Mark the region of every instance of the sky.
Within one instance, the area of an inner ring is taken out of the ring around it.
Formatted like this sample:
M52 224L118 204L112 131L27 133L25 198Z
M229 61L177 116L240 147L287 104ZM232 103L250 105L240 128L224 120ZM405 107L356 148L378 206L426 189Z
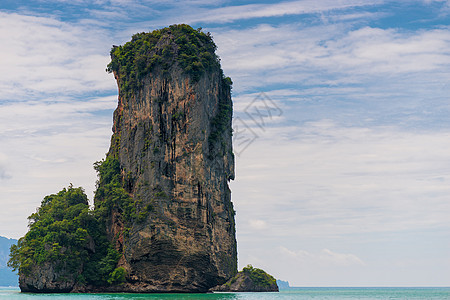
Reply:
M239 267L252 264L295 286L450 286L450 32L450 0L444 0L289 0L283 1L177 0L2 0L0 6L0 218L0 236L19 238L27 232L27 218L40 204L44 196L55 193L71 184L83 187L92 201L96 178L93 163L104 158L110 143L113 111L117 105L117 87L113 76L105 72L111 47L129 41L133 33L150 31L173 24L184 23L211 33L214 38L225 74L233 79L234 121L234 149L236 156L236 179L230 184L236 212Z

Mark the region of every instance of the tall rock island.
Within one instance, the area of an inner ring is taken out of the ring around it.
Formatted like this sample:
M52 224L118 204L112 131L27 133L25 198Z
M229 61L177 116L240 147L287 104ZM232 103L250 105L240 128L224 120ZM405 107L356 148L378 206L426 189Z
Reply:
M118 106L114 113L114 122L110 148L105 159L94 164L99 176L94 202L94 211L89 209L82 190L70 187L55 195L47 196L39 210L31 216L30 230L12 251L10 265L19 269L21 291L44 292L96 292L100 291L135 292L205 292L213 287L224 283L237 273L237 254L234 213L228 182L234 178L234 156L232 150L232 119L231 80L223 75L218 58L215 53L216 47L210 35L186 25L173 25L163 29L134 35L131 41L121 46L114 46L111 52L111 61L107 70L115 75L119 89ZM71 237L79 230L79 234L71 239L59 239L60 234L50 236L38 228L48 225L47 231L55 229L48 223L47 213L60 225L66 218L74 227L65 233ZM37 252L26 252L34 240L39 240L41 250L53 252L36 259ZM75 213L71 210L65 215L53 213L56 208L69 207L72 202L80 208ZM78 257L75 263L66 257ZM74 200L73 194L82 195Z
M134 291L177 291L181 292L204 291L228 279L237 272L237 253L235 235L234 213L228 181L234 178L234 160L231 141L232 102L230 92L230 80L224 76L215 52L215 46L210 36L185 25L179 25L152 32L134 35L132 41L120 47L113 47L109 70L113 72L119 87L119 101L114 116L113 134L107 159L118 160L123 186L135 205L136 218L128 219L124 210L119 207L112 207L107 226L108 236L122 256L118 262L127 272L127 289ZM102 191L108 189L108 184L100 180L94 205L101 206L114 199Z

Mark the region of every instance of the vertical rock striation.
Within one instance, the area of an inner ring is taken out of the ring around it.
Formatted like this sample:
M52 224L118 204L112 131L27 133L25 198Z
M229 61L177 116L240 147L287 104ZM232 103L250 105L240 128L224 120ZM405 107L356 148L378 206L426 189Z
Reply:
M119 87L118 106L114 114L113 134L110 149L103 164L114 161L119 172L122 191L118 192L111 187L109 179L101 173L95 200L96 209L104 209L108 237L122 255L117 265L126 271L125 283L109 288L120 291L143 292L205 292L210 288L225 282L237 273L237 255L234 213L228 181L234 178L234 156L232 152L231 135L232 102L230 93L231 80L223 75L211 36L186 25L174 25L149 33L135 34L131 42L111 50L112 61L107 69L114 73Z

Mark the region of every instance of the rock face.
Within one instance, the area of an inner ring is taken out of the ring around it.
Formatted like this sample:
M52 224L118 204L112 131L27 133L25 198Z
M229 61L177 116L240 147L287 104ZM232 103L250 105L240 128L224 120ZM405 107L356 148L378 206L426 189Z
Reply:
M138 292L206 292L212 287L225 282L237 273L237 256L234 213L228 181L234 178L234 156L232 152L231 135L232 104L230 90L231 81L224 76L214 52L215 46L210 36L184 25L175 25L152 33L135 35L132 41L123 46L113 48L110 69L114 74L119 86L118 106L114 114L113 136L107 158L119 160L122 185L134 205L132 217L124 217L125 211L119 206L110 208L107 226L108 237L122 255L117 265L127 270L125 282L108 290ZM96 207L111 199L104 195L97 195L95 201ZM194 54L195 47L200 52Z
M19 276L19 282L20 288L22 292L43 293L66 293L71 291L75 285L76 281L76 275L81 272L71 273L64 269L56 269L54 263L45 263L38 266L34 266L32 270L28 276Z
M278 292L279 290L275 278L264 271L260 269L253 267L249 265L223 285L218 286L212 289L212 291L231 292Z

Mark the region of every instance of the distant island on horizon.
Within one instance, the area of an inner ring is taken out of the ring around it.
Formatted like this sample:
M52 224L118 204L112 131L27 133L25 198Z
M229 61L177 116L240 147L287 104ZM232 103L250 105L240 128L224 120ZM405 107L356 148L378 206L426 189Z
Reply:
M281 289L287 289L291 288L291 287L288 281L285 281L277 279L276 282L280 290Z
M7 263L9 259L10 248L12 244L16 244L18 240L4 237L0 236L0 287L18 287L18 276L11 268L7 267Z

